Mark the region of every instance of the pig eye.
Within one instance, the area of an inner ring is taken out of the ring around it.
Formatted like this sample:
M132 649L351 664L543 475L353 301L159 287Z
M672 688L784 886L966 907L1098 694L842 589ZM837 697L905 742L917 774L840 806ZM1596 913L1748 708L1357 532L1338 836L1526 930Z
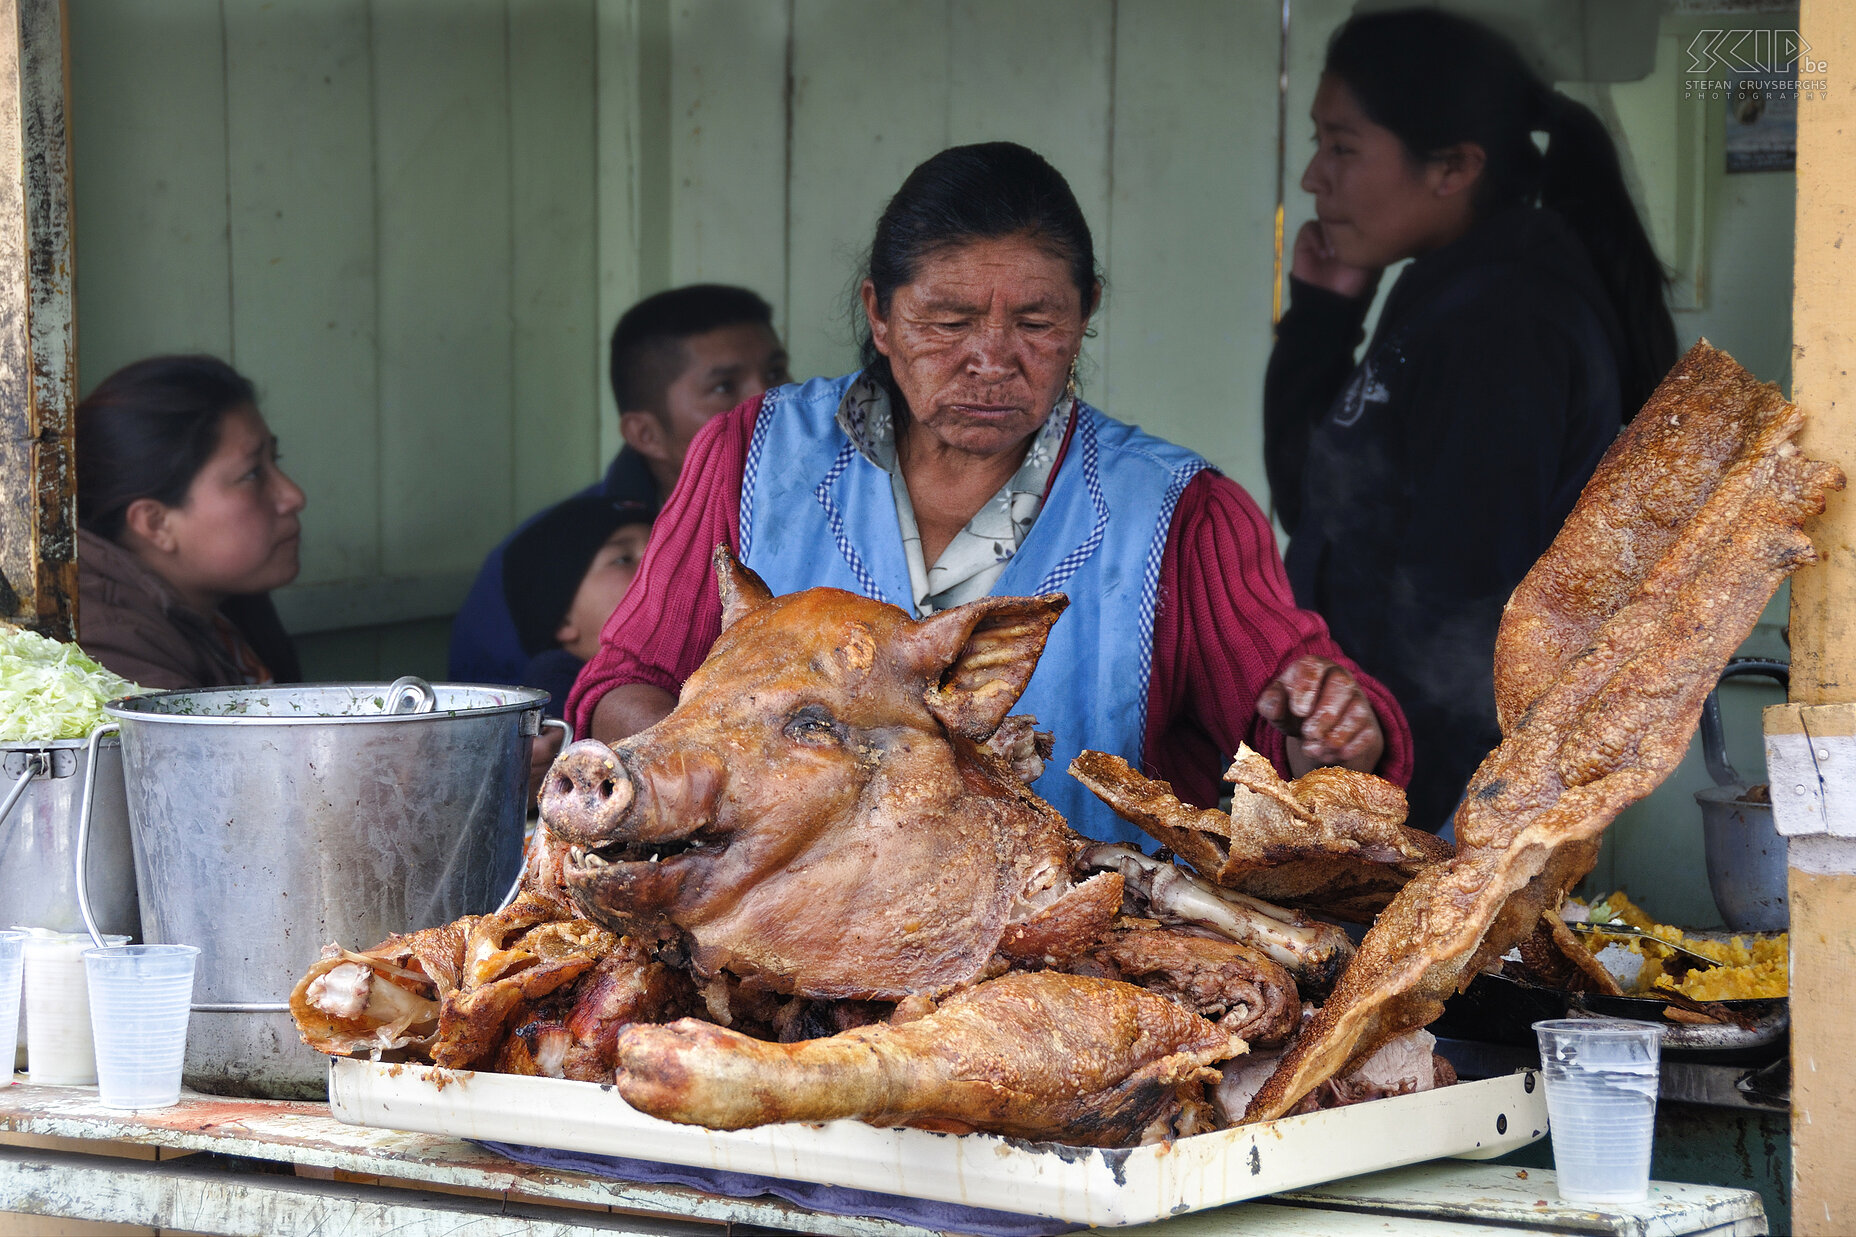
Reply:
M813 744L836 743L839 739L839 728L835 720L823 706L814 704L805 706L795 711L785 724L784 731L788 737L796 741Z

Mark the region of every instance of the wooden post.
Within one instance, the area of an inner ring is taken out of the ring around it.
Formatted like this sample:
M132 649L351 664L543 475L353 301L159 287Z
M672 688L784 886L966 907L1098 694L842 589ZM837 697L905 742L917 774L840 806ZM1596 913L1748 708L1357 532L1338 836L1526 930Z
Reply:
M1792 1215L1797 1234L1856 1233L1856 1077L1849 1067L1850 1032L1856 1018L1856 494L1849 490L1834 496L1812 532L1821 559L1793 578L1791 703L1767 711L1768 762L1776 819L1789 840L1792 969L1793 1143ZM1828 90L1802 93L1799 100L1794 311L1793 397L1811 416L1798 444L1811 456L1837 462L1856 483L1856 205L1856 7L1843 0L1802 0L1800 83L1824 82Z
M0 512L0 617L66 640L76 637L76 487L71 416L76 392L70 150L66 122L68 75L64 0L0 0Z

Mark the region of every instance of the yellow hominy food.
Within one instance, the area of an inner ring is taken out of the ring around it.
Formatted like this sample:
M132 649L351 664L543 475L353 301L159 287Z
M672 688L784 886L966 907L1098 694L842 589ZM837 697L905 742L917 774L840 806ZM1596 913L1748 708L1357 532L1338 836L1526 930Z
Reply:
M1726 940L1689 936L1676 927L1654 922L1620 890L1594 904L1595 909L1640 930L1718 961L1722 966L1691 970L1678 981L1664 972L1665 953L1635 937L1592 935L1582 938L1594 954L1609 944L1617 944L1646 959L1631 994L1647 994L1656 989L1674 990L1695 1000L1762 999L1788 996L1788 933L1753 937L1736 935Z

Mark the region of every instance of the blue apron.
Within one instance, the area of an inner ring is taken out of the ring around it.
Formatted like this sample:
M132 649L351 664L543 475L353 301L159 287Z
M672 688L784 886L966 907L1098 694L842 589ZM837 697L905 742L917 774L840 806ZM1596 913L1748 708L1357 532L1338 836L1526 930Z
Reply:
M996 597L1065 592L1072 603L1055 625L1041 660L1014 712L1033 714L1055 740L1053 759L1033 789L1085 836L1152 845L1152 840L1120 819L1066 772L1070 760L1085 748L1117 754L1139 769L1145 733L1157 584L1173 511L1187 483L1209 464L1198 455L1114 420L1078 401L1070 445L1031 531L991 590ZM854 374L776 388L764 398L747 454L740 511L741 560L761 576L776 595L817 586L840 588L917 613L889 474L864 458L835 422L838 408Z

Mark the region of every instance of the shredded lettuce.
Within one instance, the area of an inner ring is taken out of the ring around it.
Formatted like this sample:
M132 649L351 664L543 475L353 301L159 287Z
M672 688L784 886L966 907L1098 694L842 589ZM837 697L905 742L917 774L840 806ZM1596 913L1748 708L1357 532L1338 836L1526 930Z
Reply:
M66 644L23 629L0 625L0 742L50 741L85 737L104 720L103 703L140 691L137 685L106 670L74 644Z

